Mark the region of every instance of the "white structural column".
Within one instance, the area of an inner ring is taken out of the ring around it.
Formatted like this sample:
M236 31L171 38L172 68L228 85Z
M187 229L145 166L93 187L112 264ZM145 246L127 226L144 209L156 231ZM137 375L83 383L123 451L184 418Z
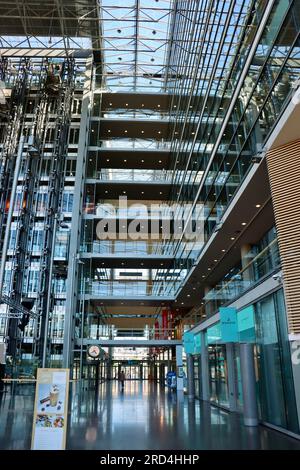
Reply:
M256 383L254 361L254 355L253 344L249 343L241 343L240 346L241 374L242 378L243 400L243 408L244 422L245 426L258 426L258 410L256 392Z
M203 331L200 333L201 337L201 377L202 385L201 383L202 397L201 395L202 400L206 401L210 401L209 375L208 358L208 352L206 343L205 338L205 334Z
M177 377L177 391L183 391L183 358L182 360L183 346L181 345L177 345L176 348L176 357Z

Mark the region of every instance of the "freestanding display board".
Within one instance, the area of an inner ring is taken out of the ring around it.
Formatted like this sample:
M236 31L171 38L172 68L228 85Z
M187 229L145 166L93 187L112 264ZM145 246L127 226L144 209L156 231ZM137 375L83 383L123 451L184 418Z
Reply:
M61 450L65 449L66 443L67 419L68 413L69 370L69 369L49 369L37 369L37 376L35 401L33 421L31 449L36 450Z

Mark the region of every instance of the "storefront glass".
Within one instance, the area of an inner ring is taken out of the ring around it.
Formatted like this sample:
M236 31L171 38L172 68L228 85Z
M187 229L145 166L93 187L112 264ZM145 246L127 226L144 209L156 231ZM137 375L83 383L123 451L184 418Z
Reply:
M209 353L209 369L210 391L211 401L221 406L229 407L228 379L228 374L226 354L226 344L221 344L219 345L209 345L208 351Z
M256 359L257 363L259 394L259 410L261 420L282 427L286 428L294 432L299 432L298 425L291 365L291 357L288 338L285 309L283 295L283 290L279 291L263 299L255 305L256 319L257 355Z

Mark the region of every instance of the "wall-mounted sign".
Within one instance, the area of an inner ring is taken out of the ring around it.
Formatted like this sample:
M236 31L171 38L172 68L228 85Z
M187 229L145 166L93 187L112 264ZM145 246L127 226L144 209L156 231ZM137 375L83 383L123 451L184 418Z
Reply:
M255 306L251 305L238 312L237 317L239 337L239 342L255 342L256 338L255 329L255 318L254 307Z
M37 376L34 413L33 420L32 439L31 448L34 450L65 450L68 409L69 370L70 369L37 369Z
M194 335L194 354L200 354L201 352L201 334L199 333Z
M221 342L221 331L220 324L219 322L207 329L207 334L206 336L207 340L207 344L216 344Z
M194 334L188 331L184 333L183 341L184 345L184 349L186 354L193 354L194 352Z
M235 308L229 307L222 307L219 309L220 317L221 339L221 343L238 342L239 339L238 336L237 315L237 312Z

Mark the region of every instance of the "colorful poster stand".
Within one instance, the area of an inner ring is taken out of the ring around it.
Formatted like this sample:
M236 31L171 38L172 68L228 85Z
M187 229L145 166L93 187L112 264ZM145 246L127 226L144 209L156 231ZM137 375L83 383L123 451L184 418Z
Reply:
M69 371L69 369L58 369L44 368L37 370L37 376L35 401L33 421L31 449L36 450L64 450L66 445L67 418L68 414Z

